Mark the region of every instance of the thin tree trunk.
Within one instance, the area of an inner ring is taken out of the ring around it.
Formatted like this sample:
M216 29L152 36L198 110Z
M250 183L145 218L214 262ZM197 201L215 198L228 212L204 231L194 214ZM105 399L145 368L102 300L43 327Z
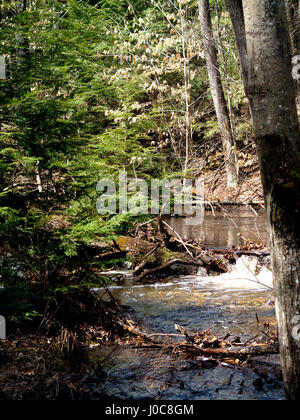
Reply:
M29 55L29 42L26 36L25 38L21 33L16 33L16 56L17 64L22 66L26 59ZM19 14L26 10L26 1L24 0L17 0L15 4L15 8L17 12L17 14Z
M290 33L291 45L292 55L299 55L300 53L300 32L299 23L300 25L298 9L299 10L300 5L299 0L286 0L286 5L287 9L288 19L290 29Z
M39 160L37 160L35 170L37 186L37 188L40 195L43 191L42 184L42 183L39 167L39 162L40 164Z
M296 16L295 38L296 50L297 48L296 54L299 55L300 55L300 3L298 0L298 8L296 12Z
M225 163L227 175L227 183L228 187L235 187L238 183L238 170L235 156L233 135L232 135L229 116L220 74L217 57L217 50L214 42L209 4L209 0L198 0L200 21L202 32L209 78L210 86L217 118L221 133L223 148L225 156Z
M276 311L279 329L281 360L286 391L288 399L300 399L300 342L298 337L296 324L300 317L300 218L300 145L299 128L295 103L295 90L291 74L291 56L290 52L288 24L284 0L243 0L249 64L249 82L248 91L253 117L264 190L269 227L276 302Z
M190 86L189 69L189 65L187 56L187 52L185 34L185 26L183 12L181 5L179 5L181 28L181 39L183 51L183 55L184 65L183 69L184 71L184 80L185 102L185 153L184 172L186 175L188 167L192 152L192 143L191 128L190 105Z
M299 109L300 80L300 0L292 0L293 19L291 31L292 33L293 57L292 61L293 65L293 77L297 82L296 87L297 85L298 107Z
M225 0L226 6L230 16L233 26L236 37L236 40L240 58L242 78L244 83L245 90L247 93L248 81L248 60L247 47L245 27L243 7L242 0Z
M236 135L234 117L232 106L232 94L230 86L230 82L228 76L227 65L227 61L224 47L221 34L221 14L219 6L218 0L215 0L215 8L218 22L217 26L218 44L218 50L219 54L222 58L223 69L224 73L225 81L225 86L224 88L226 92L227 96L228 109L228 113L233 140L236 149ZM237 161L236 164L237 166Z

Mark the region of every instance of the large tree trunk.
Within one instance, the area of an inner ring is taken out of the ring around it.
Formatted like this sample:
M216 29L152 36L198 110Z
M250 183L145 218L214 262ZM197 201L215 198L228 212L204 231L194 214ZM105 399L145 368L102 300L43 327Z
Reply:
M236 158L234 141L230 125L230 120L219 69L217 55L217 50L214 42L209 4L209 0L198 0L199 6L199 13L207 64L210 87L218 122L220 128L222 139L223 148L225 156L225 161L227 176L227 183L228 187L235 187L238 183L238 167Z
M276 300L276 310L279 328L281 359L287 398L292 399L300 399L300 342L296 324L299 324L300 304L300 144L299 129L295 101L295 90L291 74L291 57L289 45L289 35L286 9L284 0L243 0L248 53L249 73L248 93L252 111L257 142L257 147L262 176L269 227Z

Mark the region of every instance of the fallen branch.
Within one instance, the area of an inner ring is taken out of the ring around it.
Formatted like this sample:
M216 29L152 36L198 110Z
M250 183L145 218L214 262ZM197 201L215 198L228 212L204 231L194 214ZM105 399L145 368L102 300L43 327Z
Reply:
M220 348L216 348L206 349L200 348L196 345L193 346L195 350L196 350L203 354L213 356L229 356L248 355L257 356L273 354L279 354L279 348L278 344L271 344L273 345L265 344L257 344L255 345L244 346L238 347Z
M240 257L244 255L246 256L265 257L270 255L270 251L268 250L245 250L227 249L210 248L206 251L221 255L232 254L235 256Z
M205 200L204 204L206 205L218 207L227 206L238 207L253 206L253 207L257 206L265 208L264 207L264 203L263 201L253 202L246 202L228 201L220 202L214 201L206 202Z
M175 323L175 330L179 332L186 337L187 342L193 349L195 351L205 355L214 356L230 356L247 355L256 356L272 354L279 354L279 347L277 343L267 344L263 343L255 344L240 344L235 346L231 345L224 340L218 340L215 336L209 344L214 345L220 345L220 348L205 348L204 346L208 344L205 339L199 341L199 335L190 333L183 327ZM213 335L209 332L208 332L211 336ZM228 345L228 347L224 346Z
M155 349L155 348L168 350L181 349L188 349L206 356L216 357L249 356L262 356L274 354L279 354L279 346L276 344L271 345L263 344L259 344L250 346L242 347L244 346L238 347L221 348L217 349L211 348L207 349L201 348L194 344L186 343L167 344L163 343L150 343L152 344L132 345L128 346L132 348Z
M146 266L149 262L148 258L152 253L156 252L156 251L160 246L160 244L156 246L147 254L146 254L144 258L145 258L143 262L136 266L137 267L133 270L132 274L135 276L141 273L142 271Z
M164 270L171 267L173 265L177 263L185 265L201 266L202 268L203 264L198 262L199 261L193 261L175 258L176 259L172 259L165 263L157 267L145 270L139 276L135 277L135 281L140 281L146 277L150 275Z

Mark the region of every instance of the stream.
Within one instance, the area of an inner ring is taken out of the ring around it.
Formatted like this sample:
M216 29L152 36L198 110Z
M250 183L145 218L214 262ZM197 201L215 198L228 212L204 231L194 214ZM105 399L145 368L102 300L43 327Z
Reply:
M266 322L274 326L275 320L272 286L272 274L268 267L259 265L257 258L242 256L232 268L231 272L214 277L204 276L200 269L198 275L182 276L164 279L160 281L148 279L137 285L129 278L121 285L111 285L110 289L114 296L123 304L133 308L135 317L149 333L175 333L174 324L178 324L190 331L201 331L209 329L217 336L225 336L229 333L238 336L244 342L259 334ZM90 362L101 364L104 377L100 386L95 384L99 397L103 395L125 399L199 400L238 399L247 400L284 399L283 385L280 376L279 356L255 357L255 367L244 366L240 367L224 363L215 364L211 360L198 357L182 360L170 355L162 354L160 349L133 349L116 345L90 350ZM241 244L241 235L256 242L267 243L267 230L264 214L255 214L251 211L234 210L229 218L220 213L206 213L203 225L187 226L184 218L174 218L168 222L185 239L201 238L205 246L222 248ZM177 338L171 337L167 339L173 342Z

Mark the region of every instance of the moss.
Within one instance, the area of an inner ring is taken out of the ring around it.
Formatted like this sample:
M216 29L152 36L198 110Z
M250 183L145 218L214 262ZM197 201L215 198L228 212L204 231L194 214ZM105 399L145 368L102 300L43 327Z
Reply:
M186 256L182 253L178 252L174 252L165 247L166 248L161 248L157 251L156 255L156 259L159 264L163 264L173 259L184 259L185 257Z

